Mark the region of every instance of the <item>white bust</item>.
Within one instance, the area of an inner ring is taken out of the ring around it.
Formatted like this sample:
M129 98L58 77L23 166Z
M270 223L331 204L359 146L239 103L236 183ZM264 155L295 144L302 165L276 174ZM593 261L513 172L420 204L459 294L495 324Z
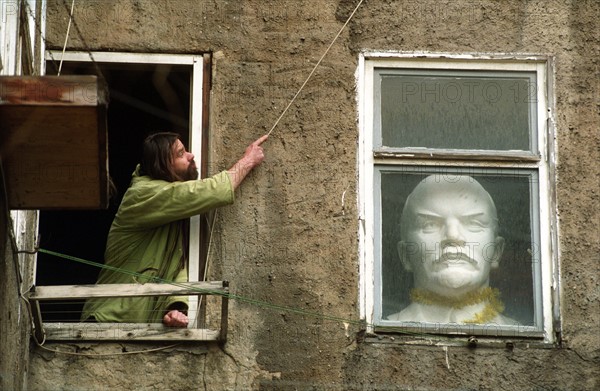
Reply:
M496 208L492 199L485 189L473 178L468 176L453 177L449 180L439 175L431 175L420 182L408 197L401 216L401 240L398 244L399 257L405 269L413 274L415 288L411 294L411 304L403 310L388 316L388 320L413 322L450 323L475 323L516 324L514 320L502 316L503 306L499 300L497 291L488 287L490 270L498 267L504 247L504 239L498 235L498 222Z

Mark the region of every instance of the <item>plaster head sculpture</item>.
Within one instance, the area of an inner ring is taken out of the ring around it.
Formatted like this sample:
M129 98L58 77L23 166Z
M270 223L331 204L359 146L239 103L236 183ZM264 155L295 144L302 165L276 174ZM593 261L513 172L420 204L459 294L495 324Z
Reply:
M491 269L497 268L504 248L504 239L498 235L498 221L496 207L490 195L474 178L467 176L456 176L448 179L438 175L431 175L420 182L408 197L401 216L401 239L398 245L399 257L405 269L413 274L415 288L411 294L412 303L403 311L389 316L389 320L425 322L444 322L475 323L504 322L508 320L500 315L503 309L497 297L497 292L489 287L489 276Z

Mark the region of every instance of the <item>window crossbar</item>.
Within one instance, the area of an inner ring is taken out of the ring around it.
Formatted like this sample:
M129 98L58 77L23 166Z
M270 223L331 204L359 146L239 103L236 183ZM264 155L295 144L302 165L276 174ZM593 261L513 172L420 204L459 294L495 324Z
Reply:
M523 151L491 153L488 151L483 152L479 151L436 150L410 149L380 149L373 151L373 158L382 160L389 159L428 159L453 160L488 161L505 161L529 163L536 163L542 160L540 156Z

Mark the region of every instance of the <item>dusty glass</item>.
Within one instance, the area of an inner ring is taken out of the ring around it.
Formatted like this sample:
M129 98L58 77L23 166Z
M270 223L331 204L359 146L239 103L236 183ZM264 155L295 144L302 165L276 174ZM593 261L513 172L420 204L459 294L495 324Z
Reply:
M535 151L536 93L535 72L496 72L492 74L484 72L466 71L427 71L388 69L376 69L374 87L375 99L374 116L375 148L415 148L500 151Z
M538 217L536 201L538 196L537 174L534 170L433 168L389 166L379 166L376 170L376 187L375 191L377 230L376 234L380 239L376 251L376 286L381 286L380 297L376 298L376 312L382 324L397 322L464 323L456 319L443 322L438 317L430 319L408 314L405 310L416 300L414 296L418 278L417 266L407 267L405 258L413 254L422 262L429 256L441 265L440 254L445 253L450 264L443 267L454 268L445 278L458 287L460 283L452 279L453 273L462 273L461 268L456 266L459 257L454 253L458 241L464 241L462 250L466 255L479 254L488 270L480 272L489 274L489 287L498 293L499 317L468 319L467 323L492 323L509 326L539 326L541 322L541 283L539 279ZM414 189L424 180L428 189L419 192ZM420 236L410 235L411 231L425 232ZM483 240L485 231L490 231L490 238ZM501 246L497 260L493 255ZM407 207L409 196L413 199ZM474 294L466 288L465 293Z

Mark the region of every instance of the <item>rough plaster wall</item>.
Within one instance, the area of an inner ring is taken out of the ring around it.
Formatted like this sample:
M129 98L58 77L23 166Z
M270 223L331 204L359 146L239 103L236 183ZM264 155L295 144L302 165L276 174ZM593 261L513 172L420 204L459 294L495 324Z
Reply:
M598 180L600 176L599 151L600 141L599 116L600 100L600 56L599 2L582 2L572 1L568 23L572 46L564 46L564 53L573 53L573 58L562 58L562 73L559 80L562 94L557 98L557 109L559 125L559 179L558 194L561 231L562 275L567 283L563 285L563 294L566 337L571 347L586 349L600 347L598 329L587 325L600 325L600 221L598 214L600 207L600 188Z
M26 389L29 366L29 347L31 327L29 313L24 301L20 297L20 292L25 292L31 285L31 272L26 265L32 264L30 255L21 254L24 262L20 263L14 249L14 237L8 234L14 228L4 207L5 203L4 190L0 190L0 203L1 207L0 216L0 253L4 257L0 265L0 275L2 279L0 286L0 390L13 390ZM24 212L21 216L23 220L23 226L35 226L36 214L31 212ZM35 236L33 232L24 232L22 239L23 245L31 249Z
M22 333L19 312L21 304L18 293L20 289L15 268L13 249L8 235L9 225L9 217L3 207L0 213L0 241L0 253L4 257L0 265L0 274L3 278L2 291L0 298L0 344L1 348L0 359L0 386L4 389L17 389L22 387L27 364L27 352L19 349L20 344L27 340L28 335ZM4 206L5 198L0 194L0 200ZM13 354L17 352L22 354Z
M234 294L306 312L300 313L239 301L231 303L229 340L224 349L217 346L183 347L162 352L103 359L49 354L37 348L31 354L30 389L155 389L264 390L501 389L596 389L600 383L598 272L598 95L598 24L600 3L594 0L568 1L463 0L459 1L401 1L367 0L267 143L265 163L248 178L238 193L236 205L220 210L210 269L213 279L229 279ZM356 342L357 326L324 319L318 314L357 320L358 277L356 187L356 110L354 80L358 51L365 49L417 51L555 54L558 163L558 193L565 349L505 349L448 347L447 352L438 347ZM190 53L209 51L214 52L211 118L211 171L230 166L249 142L269 130L352 10L356 1L310 0L262 0L216 1L89 1L78 10L85 45L73 29L69 46L80 49ZM49 3L49 39L56 48L62 43L67 18L61 0ZM118 352L123 347L117 344L61 345L54 348L95 352ZM151 348L156 345L136 345L127 349Z

